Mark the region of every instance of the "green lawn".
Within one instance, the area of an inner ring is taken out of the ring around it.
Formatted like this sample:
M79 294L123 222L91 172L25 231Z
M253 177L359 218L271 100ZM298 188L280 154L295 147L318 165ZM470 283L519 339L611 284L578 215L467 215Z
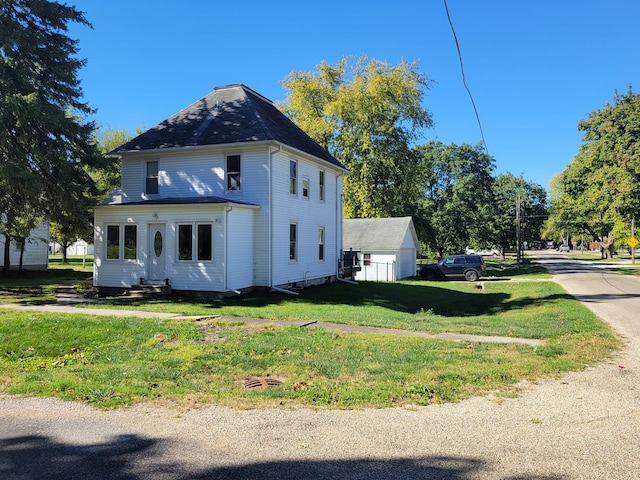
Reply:
M297 297L284 294L255 294L216 300L176 298L112 305L118 307L202 315L204 320L167 321L93 316L89 314L59 315L0 310L0 392L14 394L51 395L70 400L83 401L106 408L146 401L185 406L214 403L240 407L291 406L298 405L343 408L406 406L455 401L474 395L514 395L521 380L531 381L578 369L606 358L621 345L608 327L535 268L527 271L483 282L484 290L469 282L429 282L417 279L394 283L333 284L302 290ZM292 326L281 327L268 324L258 327L214 319L218 315L272 319L311 320L437 332L456 332L546 339L544 347L482 342L453 342L436 339L349 333ZM264 388L244 388L241 381L251 377L272 377L284 382L279 386ZM0 279L5 288L12 288L10 279Z

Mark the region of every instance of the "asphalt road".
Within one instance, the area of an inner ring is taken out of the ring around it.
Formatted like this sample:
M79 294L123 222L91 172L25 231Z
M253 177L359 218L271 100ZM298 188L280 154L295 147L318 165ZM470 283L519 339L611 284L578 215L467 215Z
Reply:
M563 286L627 338L627 349L613 360L561 378L523 386L522 394L507 400L490 397L473 398L459 403L408 409L337 411L301 409L236 411L214 406L182 412L138 406L131 409L103 412L84 405L47 399L0 397L0 479L327 479L487 479L534 480L559 479L640 479L640 357L640 280L567 260L562 254L550 253L539 256Z

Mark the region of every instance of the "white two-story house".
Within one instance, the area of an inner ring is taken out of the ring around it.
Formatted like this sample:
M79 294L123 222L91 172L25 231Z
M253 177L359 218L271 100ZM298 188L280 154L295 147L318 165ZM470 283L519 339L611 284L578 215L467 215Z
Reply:
M168 283L173 290L204 292L238 292L256 288L286 289L331 281L336 278L342 250L342 190L345 167L276 108L270 101L242 84L216 88L208 95L113 151L122 161L122 185L95 209L94 286L126 288L143 283Z

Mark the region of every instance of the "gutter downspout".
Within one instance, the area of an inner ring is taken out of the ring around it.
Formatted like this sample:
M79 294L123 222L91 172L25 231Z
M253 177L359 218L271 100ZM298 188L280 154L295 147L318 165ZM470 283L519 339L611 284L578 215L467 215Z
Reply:
M339 265L342 260L343 254L343 236L342 232L343 228L343 213L342 198L344 194L338 191L339 183L339 179L344 176L344 172L343 172L336 176L336 220L340 219L336 227L336 244L338 260L335 264L336 269L335 274L336 279L340 279Z
M273 212L273 184L272 186L273 178L272 172L273 166L273 154L281 151L282 147L278 145L276 150L272 151L270 144L268 147L268 183L268 201L269 205L268 218L268 237L269 241L268 250L268 286L273 287L273 254L274 256L273 247L273 223L274 219Z

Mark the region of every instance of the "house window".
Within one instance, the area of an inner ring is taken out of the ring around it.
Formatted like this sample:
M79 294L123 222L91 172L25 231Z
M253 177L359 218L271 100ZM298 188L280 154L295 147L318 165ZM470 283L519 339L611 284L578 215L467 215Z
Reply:
M188 261L192 260L193 256L193 242L192 238L193 226L190 224L182 224L178 226L178 260L184 261Z
M146 163L146 186L145 190L146 194L158 194L158 161L150 161Z
M371 264L371 254L367 253L363 254L363 265L366 266L370 266Z
M323 259L324 261L325 233L325 228L323 227L319 227L318 234L318 259L322 261Z
M212 224L198 224L197 227L198 236L197 237L198 261L208 261L212 260Z
M196 252L196 259L199 261L208 261L212 260L212 254L213 250L212 245L213 239L212 224L204 223L200 224L178 224L178 261L190 261L194 260L194 252Z
M309 179L307 178L303 178L302 181L302 191L303 197L308 199L309 197Z
M125 260L135 260L137 255L137 225L125 225L124 228L123 256Z
M297 260L297 224L291 222L290 227L290 240L289 257L291 261Z
M228 155L226 158L227 184L227 191L233 191L240 190L241 180L240 167L241 169L240 159L240 155Z
M110 260L135 260L137 257L137 225L124 225L124 229L119 225L107 225L106 248L106 258Z
M290 163L290 194L295 195L297 195L297 162L292 160Z
M320 170L319 175L319 198L320 202L325 200L324 196L325 178L325 172Z

